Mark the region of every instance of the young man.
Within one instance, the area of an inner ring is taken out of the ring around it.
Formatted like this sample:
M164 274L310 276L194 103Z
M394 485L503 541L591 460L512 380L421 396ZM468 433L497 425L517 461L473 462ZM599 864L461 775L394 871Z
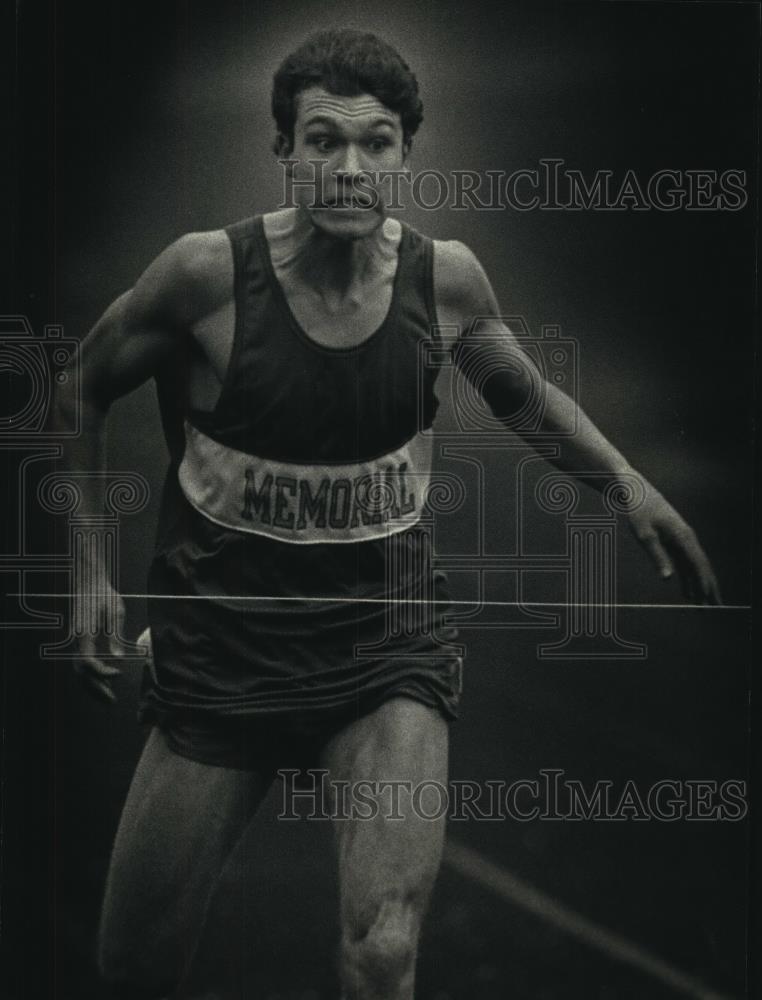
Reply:
M276 152L289 163L297 205L212 232L187 234L158 256L132 288L111 305L83 344L84 432L71 451L79 469L102 469L105 416L113 400L155 376L171 457L150 580L153 659L146 671L140 713L154 724L135 775L116 838L103 911L100 948L101 969L115 996L156 998L178 994L221 869L280 767L327 767L332 781L447 781L448 722L458 713L461 662L442 623L448 599L444 575L432 571L428 534L420 522L431 469L430 427L436 411L434 372L419 380L420 343L438 344L437 324L463 330L459 343L446 343L467 375L474 367L468 332L474 317L500 315L492 289L473 252L458 242L434 242L385 214L383 177L403 168L423 112L415 78L396 52L372 35L339 30L317 34L284 62L274 78ZM336 822L341 908L340 976L346 1000L408 1000L413 997L418 931L441 858L445 820L424 820L402 796L403 821L349 819ZM544 403L542 428L565 442L558 466L577 475L607 473L611 482L634 471L569 398L531 369L509 331L496 318L491 328L507 360L483 386L494 414L507 421L539 387ZM657 491L644 481L645 500L627 517L663 577L679 571L688 598L710 604L719 600L713 572L692 531ZM84 574L93 584L78 599L88 612L105 619L114 594L97 563ZM110 668L84 640L81 672L95 692L112 699ZM387 600L410 607L414 626L391 637L384 631ZM356 657L355 650L386 638L383 654ZM96 512L100 499L92 484L86 503ZM74 401L60 399L64 417Z

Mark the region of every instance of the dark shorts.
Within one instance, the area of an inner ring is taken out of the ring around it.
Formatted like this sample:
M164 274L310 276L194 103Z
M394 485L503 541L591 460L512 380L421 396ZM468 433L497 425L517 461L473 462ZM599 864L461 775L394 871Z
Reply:
M385 538L354 544L292 544L220 528L196 512L180 495L151 567L148 591L162 599L148 601L148 622L152 636L153 666L144 676L140 710L177 715L261 718L276 714L340 711L399 690L423 701L430 696L452 715L457 715L464 648L458 642L447 575L434 567L431 533L423 524Z
M156 722L165 734L169 748L178 755L203 764L233 769L258 771L266 780L275 779L279 770L297 770L301 772L321 767L321 753L326 744L349 724L371 713L392 697L408 697L437 711L450 723L456 717L445 711L437 700L419 692L402 690L389 690L383 697L352 705L340 710L304 713L280 713L276 715L230 716L168 715L158 719L145 719Z

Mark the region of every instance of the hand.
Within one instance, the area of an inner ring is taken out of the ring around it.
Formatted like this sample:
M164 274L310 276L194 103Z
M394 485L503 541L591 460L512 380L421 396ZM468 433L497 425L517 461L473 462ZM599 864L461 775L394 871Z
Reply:
M152 668L153 666L153 652L152 639L150 627L146 627L136 641L137 645L142 647L142 654L144 658L144 664Z
M711 565L693 530L656 489L644 482L646 492L644 501L638 508L627 515L631 527L636 537L647 551L663 579L668 579L678 572L685 597L691 602L706 605L718 605L722 603L717 581Z
M99 648L105 642L110 656L125 656L120 637L123 633L125 609L123 600L108 582L103 581L102 574L87 575L93 587L91 592L82 592L76 595L74 605L74 632L79 636L80 658L75 662L74 669L81 678L87 690L101 700L111 703L117 701L112 686L113 679L121 674L120 669L104 661Z

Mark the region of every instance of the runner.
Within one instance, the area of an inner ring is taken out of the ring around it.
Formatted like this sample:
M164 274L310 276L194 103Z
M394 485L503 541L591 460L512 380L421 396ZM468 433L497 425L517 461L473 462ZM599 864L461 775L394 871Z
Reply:
M155 377L171 460L166 479L148 602L153 655L145 670L140 713L152 728L131 786L114 847L102 917L99 965L115 997L190 996L183 984L219 873L280 768L327 768L333 781L447 781L448 724L458 715L462 667L454 632L443 625L449 601L446 576L434 570L424 514L431 459L430 427L437 411L433 370L419 386L419 351L423 342L453 355L467 376L479 347L468 345L472 318L501 314L490 285L474 254L460 242L431 240L386 212L382 174L403 169L423 113L415 77L395 50L373 35L341 29L316 34L281 64L273 83L277 156L288 160L297 205L209 232L188 234L166 249L105 313L82 345L84 431L70 451L73 468L102 470L106 414L113 400ZM424 820L401 798L405 821L336 821L341 907L339 970L345 1000L411 1000L419 931L443 851L444 820ZM533 391L543 391L543 433L557 432L563 448L558 467L575 474L608 473L610 483L635 471L566 395L531 368L509 330L496 319L491 328L509 360L483 387L494 414L509 422ZM627 517L662 577L680 573L688 599L714 604L720 600L711 568L692 531L662 496L643 479L646 500ZM114 671L85 640L81 670L90 689L111 700ZM84 576L93 582L77 599L104 617L114 593L97 563ZM388 602L413 609L413 626L392 639L386 630ZM441 325L464 331L457 343L440 341ZM98 512L101 501L92 479L85 511ZM383 654L356 656L356 650L383 641ZM74 401L59 399L63 420L73 411Z

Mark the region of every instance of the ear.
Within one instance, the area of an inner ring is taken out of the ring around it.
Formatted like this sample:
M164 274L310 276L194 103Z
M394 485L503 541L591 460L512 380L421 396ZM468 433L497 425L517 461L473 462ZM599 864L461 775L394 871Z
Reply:
M412 145L412 138L403 141L402 148L403 158L402 163L403 167L407 167L409 157L411 153Z
M284 159L289 157L293 149L293 144L286 135L281 132L277 132L272 149L279 158ZM287 164L287 170L292 170L292 166Z

